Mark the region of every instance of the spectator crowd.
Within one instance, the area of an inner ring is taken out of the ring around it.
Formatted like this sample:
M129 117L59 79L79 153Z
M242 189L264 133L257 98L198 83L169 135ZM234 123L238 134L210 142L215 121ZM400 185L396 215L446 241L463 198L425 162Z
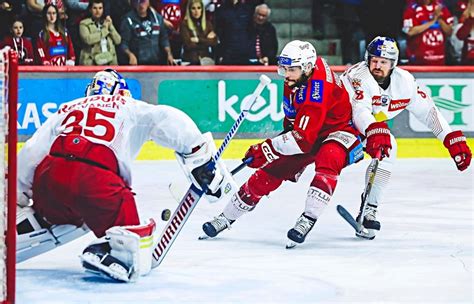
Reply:
M173 65L181 64L204 65L220 64L229 65L275 65L278 48L277 31L269 19L272 9L262 0L11 0L0 1L0 47L9 46L18 52L21 64L32 65ZM406 42L406 47L402 51L406 64L427 65L462 64L471 66L474 62L474 0L313 0L313 19L314 39L324 38L324 23L320 13L326 6L335 6L339 37L342 42L343 63L352 63L360 58L353 58L357 39L357 26L361 26L366 42L379 35L389 36Z

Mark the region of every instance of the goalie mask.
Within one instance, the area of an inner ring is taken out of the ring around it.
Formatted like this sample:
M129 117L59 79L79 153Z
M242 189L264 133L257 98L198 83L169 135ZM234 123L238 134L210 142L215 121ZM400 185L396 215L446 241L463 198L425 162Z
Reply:
M86 96L103 95L114 95L119 94L127 97L131 97L131 95L127 84L124 78L116 71L112 69L106 69L96 73L93 78L90 84L87 85L85 94Z
M378 36L371 41L367 47L364 58L367 65L370 66L370 58L374 56L384 58L392 61L392 70L396 66L398 62L399 52L396 42L393 38Z

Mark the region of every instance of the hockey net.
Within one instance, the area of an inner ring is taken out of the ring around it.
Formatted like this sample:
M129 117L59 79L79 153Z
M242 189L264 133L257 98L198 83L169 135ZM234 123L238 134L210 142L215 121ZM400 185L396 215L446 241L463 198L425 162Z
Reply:
M13 303L15 295L15 266L16 260L15 256L16 246L16 155L17 133L17 103L18 81L18 60L15 52L7 48L0 50L0 161L0 273L0 303Z

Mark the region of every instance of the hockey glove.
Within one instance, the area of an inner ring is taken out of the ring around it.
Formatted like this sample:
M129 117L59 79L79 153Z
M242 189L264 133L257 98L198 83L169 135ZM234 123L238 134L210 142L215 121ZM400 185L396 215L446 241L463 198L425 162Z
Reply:
M366 135L367 139L366 146L366 152L373 158L378 158L377 155L380 150L380 160L384 158L389 156L390 151L392 147L391 143L390 130L385 122L375 122L370 124L366 130Z
M448 134L447 134L443 142L444 145L448 150L451 156L455 162L458 170L462 171L468 168L470 164L472 156L472 153L466 142L466 138L462 132L463 131L454 131Z
M253 161L247 165L252 168L259 168L267 164L272 162L277 159L282 155L275 151L274 147L273 147L271 139L266 139L264 142L251 146L246 153L244 159L249 159L247 158L253 157Z

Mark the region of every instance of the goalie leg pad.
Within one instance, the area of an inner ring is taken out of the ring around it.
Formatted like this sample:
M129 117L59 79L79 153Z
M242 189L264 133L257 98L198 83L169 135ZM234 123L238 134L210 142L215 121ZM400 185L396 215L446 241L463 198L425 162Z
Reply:
M106 236L95 241L88 246L80 257L84 268L88 270L122 282L133 282L137 280L140 275L146 275L150 272L151 268L153 244L153 233L156 226L155 222L151 219L148 224L132 226L118 226L110 228L106 232Z
M65 244L84 235L90 231L86 225L79 227L67 224L65 225L50 225L40 218L31 207L20 207L17 211L16 226L17 224L17 239L16 262L19 263L46 252Z

